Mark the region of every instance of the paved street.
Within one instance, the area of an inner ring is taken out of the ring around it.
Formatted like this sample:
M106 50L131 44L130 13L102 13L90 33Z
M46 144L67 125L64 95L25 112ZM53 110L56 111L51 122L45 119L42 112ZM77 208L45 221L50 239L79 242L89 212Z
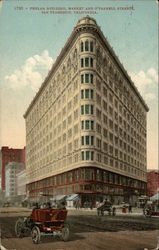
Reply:
M157 218L146 218L142 215L141 210L136 211L132 214L122 214L120 210L115 217L109 216L107 214L102 217L98 217L96 214L96 210L68 210L68 222L70 225L70 237L68 242L64 242L57 238L53 239L50 237L42 237L41 244L35 246L32 242L31 237L25 237L21 239L15 237L14 226L16 221L18 217L28 216L30 214L30 210L22 208L8 208L4 210L4 208L0 210L0 219L2 234L2 245L9 250L28 250L37 249L54 250L52 249L61 250L90 250L104 249L115 250L142 250L145 248L152 249L157 246L157 239L159 224L158 225L159 219Z

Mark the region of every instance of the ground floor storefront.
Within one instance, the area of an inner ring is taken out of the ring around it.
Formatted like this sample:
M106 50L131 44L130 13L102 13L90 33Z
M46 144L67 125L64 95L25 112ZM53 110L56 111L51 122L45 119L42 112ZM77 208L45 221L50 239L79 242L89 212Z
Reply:
M60 195L64 195L79 194L80 206L84 206L85 202L91 204L91 206L95 206L97 201L98 202L107 197L113 204L118 204L122 202L128 202L135 206L136 201L138 196L146 194L146 182L108 171L94 167L84 167L76 169L58 175L49 177L29 184L27 184L27 193L30 199L38 201L40 195L42 194L52 196Z

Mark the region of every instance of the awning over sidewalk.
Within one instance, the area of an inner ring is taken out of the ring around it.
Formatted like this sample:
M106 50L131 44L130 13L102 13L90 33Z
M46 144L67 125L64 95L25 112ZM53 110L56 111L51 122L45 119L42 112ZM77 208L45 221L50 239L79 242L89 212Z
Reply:
M64 195L58 195L54 196L52 200L55 201L60 201L66 198L68 196Z
M150 200L159 200L159 192L157 193L151 197L150 196Z
M77 194L73 194L67 198L66 201L71 201L75 200L79 198L79 195Z

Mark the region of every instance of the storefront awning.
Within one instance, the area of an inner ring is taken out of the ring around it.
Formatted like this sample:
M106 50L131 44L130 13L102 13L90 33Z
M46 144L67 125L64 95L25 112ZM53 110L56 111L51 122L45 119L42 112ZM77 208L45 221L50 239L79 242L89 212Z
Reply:
M66 198L66 195L57 195L55 196L54 196L52 200L55 201L60 201Z
M70 201L71 201L75 200L79 198L79 195L77 194L73 194L70 196L65 200Z

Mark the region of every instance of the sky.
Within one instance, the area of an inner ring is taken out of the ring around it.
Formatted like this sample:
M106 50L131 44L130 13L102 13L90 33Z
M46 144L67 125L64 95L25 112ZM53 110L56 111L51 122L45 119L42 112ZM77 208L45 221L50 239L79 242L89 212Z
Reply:
M23 148L25 145L25 121L23 116L27 108L52 66L71 33L78 20L89 13L91 17L95 18L102 31L126 70L135 84L150 109L147 115L147 165L149 169L158 169L158 20L157 0L134 0L112 1L100 0L96 1L90 0L60 0L56 1L52 0L3 0L0 6L0 106L0 146L8 146L14 148ZM82 8L83 13L73 11L73 8ZM56 13L60 9L66 13ZM47 7L49 9L47 14Z

